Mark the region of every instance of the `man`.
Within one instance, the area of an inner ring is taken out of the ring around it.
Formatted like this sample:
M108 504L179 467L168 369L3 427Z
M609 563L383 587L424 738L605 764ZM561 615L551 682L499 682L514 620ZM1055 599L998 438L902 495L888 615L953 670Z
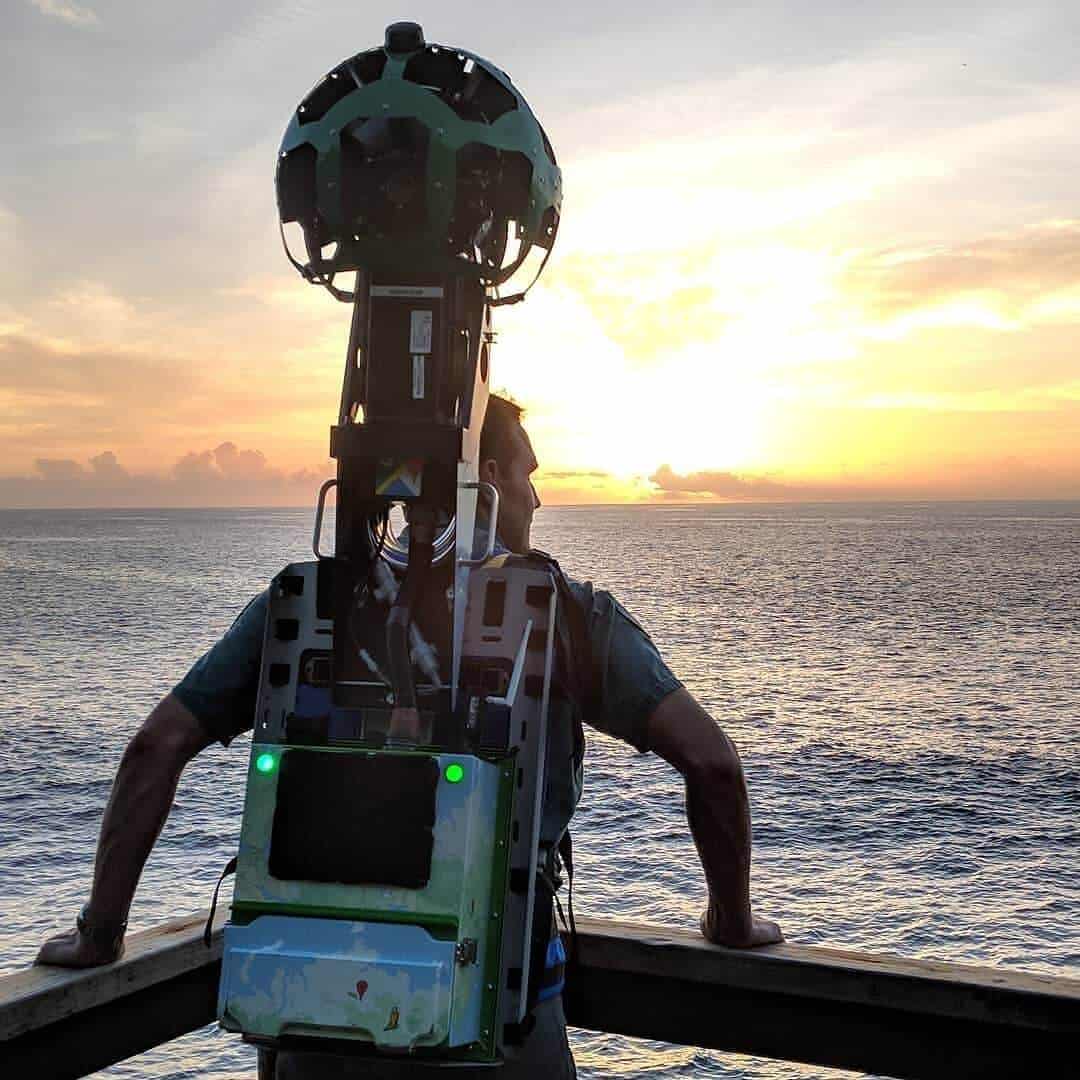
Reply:
M709 899L699 926L707 940L733 947L751 947L781 941L779 925L753 915L749 898L751 836L748 798L740 760L733 743L666 667L648 636L609 594L576 584L572 589L582 607L597 677L598 699L584 721L643 750L656 751L685 777L687 816L707 880ZM37 962L81 968L111 962L121 952L128 911L143 867L168 814L183 767L214 740L226 743L253 724L266 600L265 593L252 601L225 635L153 710L125 750L103 819L90 898L75 928L44 943ZM530 477L538 466L517 405L503 398L491 396L480 448L480 478L494 485L499 494L498 538L503 547L518 554L529 551L532 517L540 502ZM520 1048L512 1049L504 1074L574 1075L558 992L536 1007L536 1028ZM555 832L566 826L581 790L568 754L554 753L543 813ZM350 1072L348 1061L326 1055L282 1055L277 1066L277 1077L397 1075L398 1063ZM271 1075L264 1058L259 1074Z

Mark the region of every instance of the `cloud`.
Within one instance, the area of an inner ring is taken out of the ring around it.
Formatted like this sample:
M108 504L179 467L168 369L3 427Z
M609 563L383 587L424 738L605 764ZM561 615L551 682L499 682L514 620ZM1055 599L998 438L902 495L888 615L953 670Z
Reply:
M761 476L743 476L729 471L717 470L706 470L683 474L675 473L668 464L663 464L648 478L667 496L683 495L708 496L724 499L758 501L774 500L783 501L804 495L808 489L804 486L780 482Z
M49 324L83 341L99 341L117 344L141 337L150 340L156 328L145 317L141 318L139 309L133 301L114 292L100 281L82 280L71 284L48 299L44 305Z
M541 467L534 476L534 484L543 505L592 505L641 501L652 496L652 490L643 476L624 476L600 469L556 469L548 470Z
M280 454L285 443L290 460L311 460L311 447L322 443L336 411L337 365L322 365L323 354L293 356L282 346L272 360L258 363L223 349L198 351L193 347L171 351L174 342L164 342L156 349L80 345L68 340L49 341L23 333L4 333L0 325L0 443L5 449L8 469L26 466L37 456L82 459L104 444L145 466L148 455L154 463L170 460L186 445L206 445L226 429L250 439L263 438L272 432ZM124 318L121 307L107 317ZM104 300L105 311L112 311L109 299Z
M840 280L844 289L863 301L871 318L903 327L918 324L917 312L926 312L925 324L973 323L993 329L1016 329L1020 323L1071 316L1080 322L1080 220L1059 220L983 237L970 243L930 250L891 249L867 253L853 259Z
M129 470L111 450L95 455L84 464L72 458L37 458L32 475L0 477L0 507L198 506L304 505L311 503L320 483L333 473L333 464L290 471L272 466L260 450L240 448L229 440L209 450L187 453L166 470Z
M91 470L95 475L103 478L120 479L128 479L129 473L119 463L114 452L106 451L90 459Z
M555 285L559 288L583 298L601 330L632 359L647 361L694 343L717 338L728 321L718 281L708 280L709 254L695 260L684 252L666 259L649 260L648 267L632 257L621 260L616 267L606 266L604 259L573 255L561 263Z
M93 490L99 493L123 491L139 484L142 479L134 476L120 464L112 451L105 451L91 458L87 469L73 459L39 458L35 460L35 472L50 488L67 489ZM23 478L9 478L0 479L0 485L6 482L25 486L36 481L37 477Z
M308 481L311 474L304 470L290 474L286 474L270 466L264 454L258 450L241 450L232 442L223 442L214 449L196 453L188 453L175 463L171 471L174 478L182 484L227 486L233 483L277 485L286 480L291 483Z
M815 502L912 499L1072 499L1080 497L1080 463L1047 467L1010 456L996 461L946 463L930 471L909 470L871 478L855 476L833 480L779 479L766 474L739 474L729 471L709 470L680 474L663 464L648 478L658 488L656 495L665 500L703 500L759 502Z
M81 481L86 476L86 470L77 462L71 459L60 459L38 458L35 463L37 470L45 482L51 485L55 484L62 485Z
M152 357L117 349L82 348L65 341L49 341L33 338L24 334L0 334L0 385L5 389L33 395L55 392L84 397L94 394L118 396L120 403L145 395L162 384L173 384L183 373L183 363L164 357Z
M555 471L541 470L536 474L540 480L576 480L607 479L612 475L608 472L601 470L559 470Z
M97 14L91 9L68 0L30 0L34 7L44 15L56 18L71 25L86 26L97 24L99 20Z
M988 413L1052 412L1080 401L1080 379L1058 384L1026 386L1016 390L986 389L973 388L960 391L939 390L931 391L910 390L870 392L859 399L859 404L869 409L902 409L956 413L961 412Z

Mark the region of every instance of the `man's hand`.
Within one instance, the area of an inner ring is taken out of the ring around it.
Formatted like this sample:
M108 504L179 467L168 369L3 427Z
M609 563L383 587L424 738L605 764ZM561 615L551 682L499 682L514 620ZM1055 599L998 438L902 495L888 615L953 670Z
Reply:
M732 948L749 948L783 942L783 936L780 925L772 921L751 914L749 922L735 928L725 925L718 905L711 901L700 919L701 931L706 940L716 944Z
M41 948L35 960L36 964L57 966L71 968L87 968L112 963L123 954L122 940L117 949L82 933L77 927L48 939Z

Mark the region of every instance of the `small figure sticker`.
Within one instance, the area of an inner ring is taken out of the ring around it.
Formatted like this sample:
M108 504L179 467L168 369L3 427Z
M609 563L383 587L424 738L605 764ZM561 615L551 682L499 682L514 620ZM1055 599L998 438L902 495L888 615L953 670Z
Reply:
M397 1029L399 1025L399 1008L395 1006L391 1008L388 1022L384 1030L389 1031Z
M376 469L376 495L392 499L416 498L422 494L424 461L420 459L411 459L404 461L392 459L379 459Z

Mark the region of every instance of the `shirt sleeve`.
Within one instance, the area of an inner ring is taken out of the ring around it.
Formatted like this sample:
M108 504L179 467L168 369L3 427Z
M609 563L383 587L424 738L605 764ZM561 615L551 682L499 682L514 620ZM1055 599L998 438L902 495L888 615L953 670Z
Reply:
M256 706L264 630L269 597L265 591L251 600L219 641L199 659L173 690L173 694L195 715L210 736L226 745L237 735L253 727Z
M683 685L667 666L651 639L641 626L608 591L593 591L591 584L570 584L586 613L594 673L598 683L600 706L598 715L585 715L585 721L595 728L623 740L642 752L650 750L648 738L648 718L660 701Z

